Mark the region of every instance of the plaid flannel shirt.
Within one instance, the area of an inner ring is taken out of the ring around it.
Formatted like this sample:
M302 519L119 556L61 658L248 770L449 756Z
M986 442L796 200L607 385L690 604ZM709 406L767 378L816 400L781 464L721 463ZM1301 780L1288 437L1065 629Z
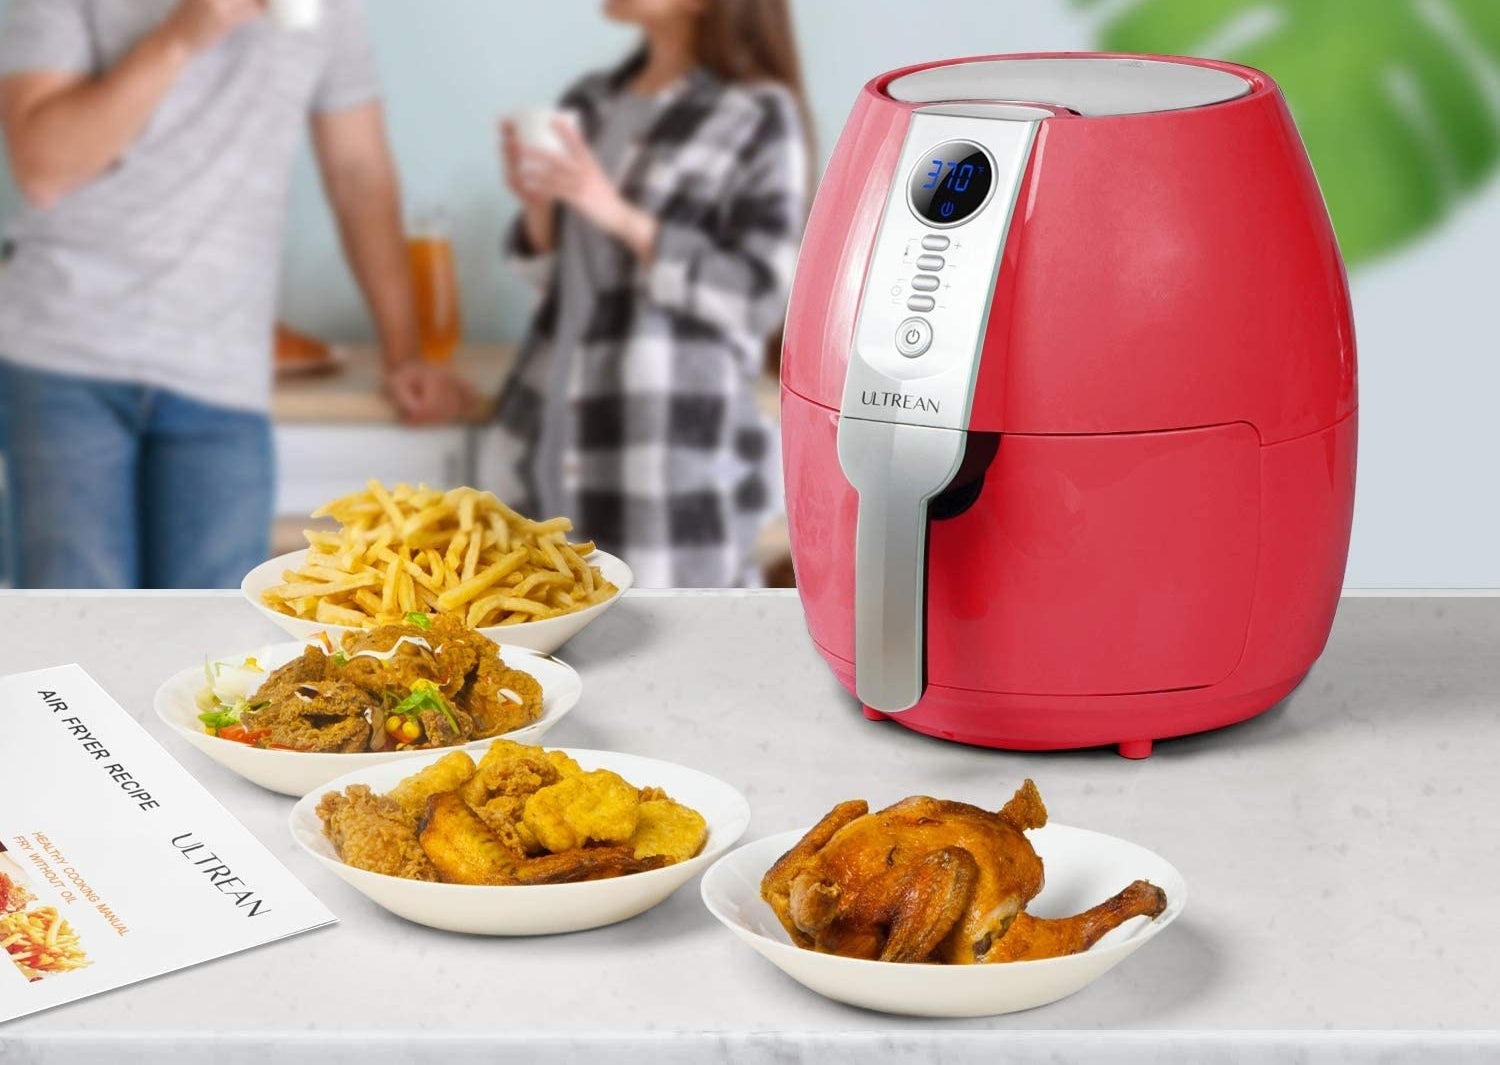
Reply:
M764 367L765 345L783 321L804 215L807 160L800 120L791 96L777 85L726 84L700 69L670 97L626 161L621 193L660 221L656 254L644 264L625 248L589 267L596 284L594 307L572 370L566 405L560 498L582 534L629 561L641 586L732 586L752 581L752 550L763 525L782 508L777 444L773 428L755 403L754 386ZM498 418L522 456L516 472L532 507L540 497L532 473L551 364L558 303L554 256L534 254L518 221L507 240L510 259L543 293L517 366L500 399ZM561 105L578 111L586 137L597 133L602 108L624 85L630 68L588 77L565 95Z

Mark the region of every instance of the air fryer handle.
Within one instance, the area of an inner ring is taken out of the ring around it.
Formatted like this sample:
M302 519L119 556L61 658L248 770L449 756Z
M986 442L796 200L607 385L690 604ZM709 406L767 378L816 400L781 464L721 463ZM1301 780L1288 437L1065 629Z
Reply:
M844 473L859 495L855 559L855 666L857 695L865 705L885 713L899 713L917 704L925 688L925 599L928 502L950 483L964 458L965 433L952 430L845 417L839 422L838 451Z

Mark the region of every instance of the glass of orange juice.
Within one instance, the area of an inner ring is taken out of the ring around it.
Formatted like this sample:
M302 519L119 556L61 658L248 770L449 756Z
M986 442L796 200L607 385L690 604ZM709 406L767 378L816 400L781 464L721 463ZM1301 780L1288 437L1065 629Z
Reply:
M441 362L451 359L462 341L462 325L459 285L453 244L446 219L438 212L420 215L408 238L408 250L422 354L427 361Z

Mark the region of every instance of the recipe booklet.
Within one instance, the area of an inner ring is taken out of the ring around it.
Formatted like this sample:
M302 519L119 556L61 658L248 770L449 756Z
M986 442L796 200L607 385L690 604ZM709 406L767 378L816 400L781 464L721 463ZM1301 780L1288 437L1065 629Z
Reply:
M263 944L331 923L333 915L83 670L75 665L0 678L0 719L5 735L0 758L0 1022Z

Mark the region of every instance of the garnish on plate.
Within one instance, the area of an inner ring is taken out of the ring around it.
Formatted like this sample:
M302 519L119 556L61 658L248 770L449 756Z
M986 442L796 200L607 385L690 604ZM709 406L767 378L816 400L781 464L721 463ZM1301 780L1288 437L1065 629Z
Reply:
M539 718L542 712L542 688L532 675L506 666L495 643L451 616L419 614L400 623L346 634L337 648L325 632L309 643L300 657L267 674L256 656L239 663L212 663L205 666L206 687L198 693L199 720L210 735L255 746L313 752L345 752L420 749L449 746L513 731Z

